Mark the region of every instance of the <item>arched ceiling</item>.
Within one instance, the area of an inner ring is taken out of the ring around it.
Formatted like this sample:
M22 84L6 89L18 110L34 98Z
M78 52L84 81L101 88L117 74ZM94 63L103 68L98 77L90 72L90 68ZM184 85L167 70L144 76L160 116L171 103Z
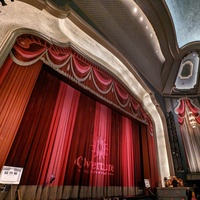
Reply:
M192 0L183 0L179 1L169 0L165 0L174 23L178 45L181 48L186 45L193 42L198 41L200 41L200 9L199 11L200 5L200 1Z
M59 18L66 18L69 12L73 11L79 17L121 53L144 80L147 85L153 90L164 96L170 96L181 95L172 92L177 75L182 59L190 52L195 50L198 54L200 48L198 36L199 34L200 19L198 11L199 6L199 2L195 0L184 0L180 1L168 0L161 0L157 1L153 0L108 0L110 1L104 0L99 1L93 0L89 0L85 1L81 0L38 0L34 1L28 0L20 0L41 9L44 9L53 15ZM200 91L199 83L193 91L192 95L198 95ZM137 7L137 13L133 10Z

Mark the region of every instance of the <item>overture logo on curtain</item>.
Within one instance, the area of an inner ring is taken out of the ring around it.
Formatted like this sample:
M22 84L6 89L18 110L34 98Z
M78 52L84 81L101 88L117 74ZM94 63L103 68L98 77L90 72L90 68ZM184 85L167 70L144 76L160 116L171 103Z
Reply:
M96 137L93 141L93 144L90 146L94 147L92 149L93 157L97 157L100 159L98 160L105 159L105 157L107 154L108 149L107 146L109 146L105 143L105 139L99 138Z
M74 160L74 164L80 168L78 169L82 169L83 168L85 173L99 174L104 175L114 175L114 165L110 164L105 158L108 154L108 146L105 141L105 139L100 138L96 137L93 141L93 144L91 145L92 149L92 158L91 160L87 160L87 158L83 156L80 156Z

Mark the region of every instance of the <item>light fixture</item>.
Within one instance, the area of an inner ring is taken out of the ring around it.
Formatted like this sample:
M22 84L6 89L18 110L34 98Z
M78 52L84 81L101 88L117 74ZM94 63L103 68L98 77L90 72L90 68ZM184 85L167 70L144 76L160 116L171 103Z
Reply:
M188 114L188 116L189 122L192 128L196 128L196 124L197 124L194 114L190 111Z

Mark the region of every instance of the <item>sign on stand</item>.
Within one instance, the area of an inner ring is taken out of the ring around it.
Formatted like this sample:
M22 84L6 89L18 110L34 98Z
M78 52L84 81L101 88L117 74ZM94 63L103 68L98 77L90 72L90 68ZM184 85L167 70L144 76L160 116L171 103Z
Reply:
M4 166L0 174L0 183L3 184L11 184L9 185L15 184L19 184L20 182L21 177L23 169L23 168L18 167Z
M146 188L150 188L150 184L149 179L144 179L145 186Z
M6 188L10 188L8 190L11 188L11 200L15 199L15 192L13 187L11 186L15 184L19 184L20 182L21 177L23 169L23 168L18 167L4 166L3 167L3 168L0 174L0 184L5 184L5 189L4 189L6 192ZM19 200L21 200L20 193L18 189L17 191L17 196ZM9 185L10 187L8 187Z

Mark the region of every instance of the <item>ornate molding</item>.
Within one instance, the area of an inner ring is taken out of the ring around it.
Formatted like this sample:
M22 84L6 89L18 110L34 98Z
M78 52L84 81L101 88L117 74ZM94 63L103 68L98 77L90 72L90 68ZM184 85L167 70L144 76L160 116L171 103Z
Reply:
M18 0L24 2L33 6L41 10L45 10L54 16L58 18L64 19L65 18L68 16L69 12L71 12L70 8L67 4L66 2L65 6L60 6L56 4L51 0L34 0L36 1L28 0Z

